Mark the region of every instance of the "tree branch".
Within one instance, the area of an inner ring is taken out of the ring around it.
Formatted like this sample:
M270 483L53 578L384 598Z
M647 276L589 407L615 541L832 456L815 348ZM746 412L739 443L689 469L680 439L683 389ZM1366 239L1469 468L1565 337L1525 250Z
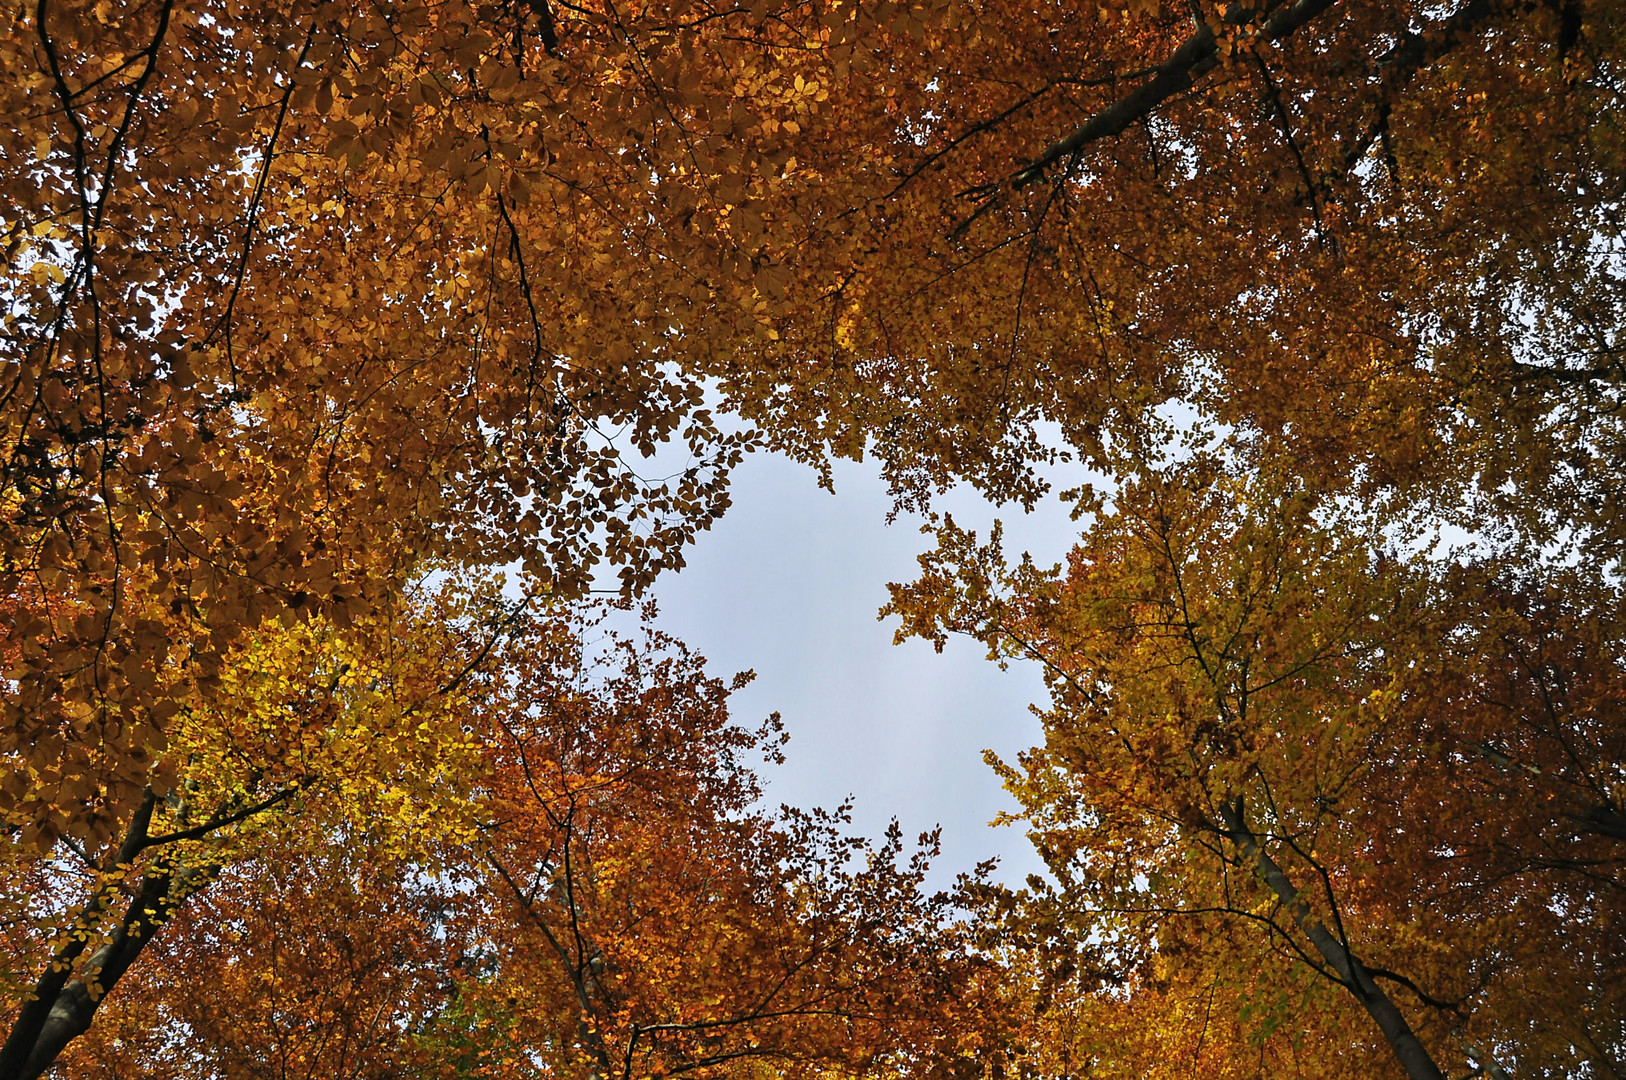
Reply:
M1052 144L1043 154L1012 176L1012 187L1020 188L1044 175L1053 165L1082 151L1090 143L1118 134L1153 112L1169 98L1192 87L1196 81L1219 64L1219 43L1213 29L1205 22L1163 63L1154 68L1152 80L1097 113L1070 134ZM1262 40L1273 41L1286 37L1331 6L1334 0L1299 0L1266 22L1259 33ZM1225 24L1243 26L1258 12L1239 3L1225 15Z
M81 967L76 964L96 935L94 929L117 889L113 883L102 884L66 929L67 943L60 947L35 985L29 1001L22 1007L0 1052L0 1080L33 1080L45 1072L67 1044L87 1030L99 1002L134 962L145 945L179 905L192 881L209 876L210 868L202 867L177 875L172 865L149 870L127 908L122 922ZM104 867L110 875L128 867L153 842L148 832L157 801L156 794L148 787L118 849Z
M214 831L246 820L289 799L301 790L301 784L284 789L259 802L231 813L218 813L202 824L192 828L169 833L148 839L143 845L143 849L180 841L201 839Z
M29 1058L49 1017L71 974L75 963L88 945L91 929L111 901L114 886L102 885L68 926L67 941L53 955L50 963L35 984L30 999L22 1006L0 1051L0 1080L13 1080ZM109 872L130 864L144 847L157 795L148 787L119 848L108 867Z

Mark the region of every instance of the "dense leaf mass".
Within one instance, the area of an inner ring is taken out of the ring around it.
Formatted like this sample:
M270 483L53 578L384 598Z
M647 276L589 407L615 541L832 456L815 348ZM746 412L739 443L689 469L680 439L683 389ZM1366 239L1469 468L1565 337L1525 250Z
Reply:
M1251 1069L1256 1044L1285 1068L1301 1054L1382 1075L1391 1053L1418 1052L1417 1076L1468 1051L1492 1046L1522 1074L1568 1076L1588 1062L1617 1060L1625 1033L1621 941L1626 925L1626 820L1620 813L1626 729L1618 720L1626 688L1616 587L1569 567L1533 582L1484 565L1419 566L1381 557L1381 538L1317 526L1312 498L1209 476L1199 487L1190 476L1127 486L1062 568L1006 567L999 545L949 527L913 587L895 587L894 606L922 633L968 632L998 655L1039 659L1053 691L1045 747L1000 768L1055 879L1012 903L1018 923L1044 919L1089 959L1088 970L1132 983L1134 1016L1165 1007L1177 1029L1195 1022L1192 1001L1219 994L1244 1037L1189 1050L1179 1068Z
M3 871L9 895L30 898L6 920L13 998L31 995L50 1010L32 1024L28 1005L10 1034L8 1075L39 1075L59 1052L67 1074L86 1077L387 1075L429 1077L650 1076L769 1067L789 1076L876 1072L910 1062L957 1063L981 1052L990 1005L999 1007L997 969L974 956L946 896L927 897L921 886L929 845L908 859L896 833L877 846L845 834L845 813L763 813L750 758L778 753L777 717L755 733L729 722L726 684L706 675L698 659L653 630L619 638L579 609L545 612L469 602L460 587L419 600L419 617L376 629L366 650L312 624L264 629L235 654L214 714L187 728L177 798L144 803L111 866L68 844L50 858L13 844ZM324 712L321 723L293 725L288 717Z
M0 1078L68 1075L855 1076L1608 1076L1626 1071L1626 780L1622 323L1626 318L1626 21L1603 0L763 1L737 7L708 0L33 0L0 12L0 660L6 1029ZM1052 875L1014 891L967 879L952 900L921 895L921 865L844 838L839 815L764 815L740 755L772 745L726 723L726 688L672 641L605 646L583 599L594 587L638 594L728 507L727 471L762 445L817 463L873 455L902 507L922 510L958 482L1031 507L1058 459L1082 461L1100 481L1072 492L1081 539L1063 566L1040 568L942 520L918 581L892 586L902 635L966 634L1049 673L1046 745L1001 769Z

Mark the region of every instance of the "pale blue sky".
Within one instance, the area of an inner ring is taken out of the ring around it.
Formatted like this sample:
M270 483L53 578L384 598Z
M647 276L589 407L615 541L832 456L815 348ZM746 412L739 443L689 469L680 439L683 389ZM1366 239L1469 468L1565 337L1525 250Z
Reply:
M940 656L924 641L890 644L897 620L877 621L887 582L913 580L917 555L932 543L913 518L884 523L891 503L874 463L838 465L835 495L819 489L813 471L777 455L754 455L735 473L733 507L691 550L687 568L657 581L658 624L704 655L716 675L754 668L758 679L734 698L733 713L741 723L752 723L778 709L790 735L785 766L766 770L769 803L832 807L852 794L857 828L876 836L896 816L908 837L940 823L944 850L932 877L940 885L992 854L1001 856L1000 878L1015 885L1042 866L1019 828L987 828L995 813L1015 806L981 758L986 747L1010 759L1042 738L1038 722L1026 706L1044 699L1044 686L1033 664L1014 664L1003 672L970 640L952 641ZM984 535L996 515L1005 521L1008 553L1030 550L1045 564L1061 559L1078 530L1056 499L1029 516L1013 505L998 510L969 492L954 492L944 503L957 522Z

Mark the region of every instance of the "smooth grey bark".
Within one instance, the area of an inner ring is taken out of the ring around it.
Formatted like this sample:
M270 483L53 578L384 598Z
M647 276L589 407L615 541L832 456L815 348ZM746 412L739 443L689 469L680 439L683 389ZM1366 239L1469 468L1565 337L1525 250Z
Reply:
M36 983L32 996L19 1010L0 1053L0 1080L34 1080L48 1069L65 1046L88 1029L100 1002L134 963L146 945L186 899L206 885L221 868L209 859L189 866L173 855L153 861L127 907L121 923L81 966L78 962L90 939L89 931L100 923L116 892L105 888L92 897L66 929L70 940L53 955L50 964ZM130 868L144 852L183 841L204 839L219 830L236 825L291 799L302 789L295 783L254 804L234 809L223 808L201 825L155 836L149 832L157 798L149 787L116 854L102 869ZM86 979L94 981L94 996Z
M1218 811L1231 840L1235 842L1322 957L1373 1018L1411 1080L1446 1080L1445 1076L1387 994L1376 983L1360 959L1311 914L1309 906L1282 868L1276 863L1247 824L1241 797L1233 803L1222 803Z
M1470 1057L1482 1067L1492 1080L1511 1080L1510 1074L1489 1054L1476 1044L1465 1044L1463 1048Z

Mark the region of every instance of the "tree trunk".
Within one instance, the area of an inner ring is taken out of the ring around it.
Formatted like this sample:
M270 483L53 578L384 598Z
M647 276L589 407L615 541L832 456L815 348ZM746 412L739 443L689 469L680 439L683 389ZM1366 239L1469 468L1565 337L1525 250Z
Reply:
M161 864L145 874L120 924L76 972L76 962L86 947L83 935L60 949L35 984L33 998L22 1006L0 1051L0 1080L36 1080L46 1072L69 1043L88 1030L99 1004L130 967L187 893L212 874L210 867L177 870L174 866ZM133 819L113 866L129 866L147 845L147 831L156 799L150 789ZM75 922L88 932L98 922L110 899L105 891L92 898Z
M174 879L168 870L148 874L129 906L124 921L91 956L80 979L67 982L56 994L54 1001L33 1004L49 1004L49 1010L37 1027L30 1045L18 1044L20 1063L0 1065L0 1080L36 1080L48 1070L65 1047L89 1028L101 1000L115 986L174 908L170 894ZM97 989L94 996L91 991L92 980Z
M1311 916L1309 906L1282 869L1266 851L1246 823L1241 797L1232 804L1221 804L1220 815L1232 840L1255 865L1264 880L1317 950L1375 1021L1411 1080L1446 1080L1445 1076L1392 1001L1375 982L1360 960L1317 920Z

